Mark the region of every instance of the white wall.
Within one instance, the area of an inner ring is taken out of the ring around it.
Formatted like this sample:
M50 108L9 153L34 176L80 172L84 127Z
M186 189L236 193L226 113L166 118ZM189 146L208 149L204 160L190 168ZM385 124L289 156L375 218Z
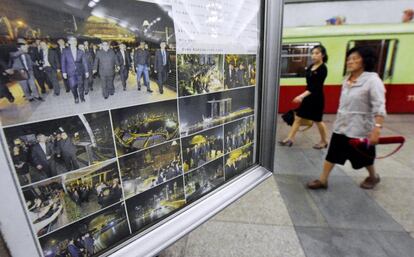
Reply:
M334 16L346 16L346 24L354 24L387 23L400 23L403 11L408 8L414 9L414 0L390 0L378 1L360 1L338 2L303 3L301 4L286 4L284 11L284 27L311 26L319 26L327 24L324 21Z

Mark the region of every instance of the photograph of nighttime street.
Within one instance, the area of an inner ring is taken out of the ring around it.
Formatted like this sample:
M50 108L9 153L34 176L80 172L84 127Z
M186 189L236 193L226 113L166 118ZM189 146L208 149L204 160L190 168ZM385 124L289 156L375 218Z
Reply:
M170 181L160 185L145 192L126 200L127 211L132 231L135 232L140 231L152 225L169 214L177 210L185 205L185 197L184 192L183 177L181 176Z
M155 4L147 1L125 0L84 0L78 1L56 0L2 0L0 11L0 59L8 74L2 74L2 86L6 93L0 99L1 119L2 125L8 125L73 115L82 112L94 112L110 108L119 108L140 103L142 104L177 98L176 73L176 43L174 25L172 18L172 6Z
M201 94L205 93L221 91L224 89L223 78L223 55L209 55L183 54L177 56L178 80L179 96L184 96Z
M44 257L52 257L71 256L84 257L97 256L104 251L125 239L130 235L125 210L124 204L122 203L113 206L86 218L40 238L39 239L42 249Z
M182 98L179 99L180 118L180 132L183 137L217 125L250 115L254 113L254 105L255 87L247 87L218 93L214 93L190 97Z
M124 189L125 197L129 197L138 194L183 174L183 171L181 162L180 145L178 140L166 143L139 152L124 156L119 159L123 187Z
M254 141L254 129L255 125L254 120L254 115L247 117L224 125L224 145L225 153L230 152Z
M119 109L111 110L115 138L118 156L120 156L174 139L180 136L178 130L179 129L177 109L177 100L172 100L144 105L135 106Z
M221 126L184 138L182 138L183 162L184 172L187 172L202 165L223 155L223 127Z
M17 126L4 129L12 160L21 185L25 185L62 174L98 163L115 157L115 147L113 141L112 129L109 116L109 112L105 111L96 113L84 114L57 119Z
M224 85L225 89L238 88L236 87L252 86L256 85L256 55L225 55L224 60L225 60L224 69Z
M219 186L224 183L224 179L223 158L219 158L199 168L184 175L185 181L185 187L186 197L187 203L193 202L209 192L213 190Z
M122 191L116 160L112 160L89 167L77 172L67 174L23 188L23 193L30 218L38 236L42 236L70 223L122 200Z
M253 165L253 158L254 152L253 143L251 143L241 148L239 148L233 151L226 155L225 156L225 180L227 181L236 176L242 173L248 168Z

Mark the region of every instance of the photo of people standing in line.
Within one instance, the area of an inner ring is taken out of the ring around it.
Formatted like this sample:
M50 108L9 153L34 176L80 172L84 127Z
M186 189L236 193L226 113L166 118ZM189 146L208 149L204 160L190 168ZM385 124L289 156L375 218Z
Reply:
M256 85L256 55L225 55L224 60L225 58L224 77L224 85L225 89L230 89L240 87L248 86L252 86Z
M206 55L183 54L177 56L178 68L178 78L179 96L187 96L220 91L224 89L223 80L223 55Z
M63 226L120 201L122 198L122 190L120 184L119 174L116 162L114 160L89 167L81 171L63 175L57 178L40 182L28 187L23 188L23 192L28 210L29 216L38 236L49 233Z
M253 143L254 139L254 127L255 125L254 120L254 116L250 116L242 119L231 123L226 124L224 127L224 145L225 153L230 152L247 144Z
M183 174L183 171L181 163L181 157L179 140L176 140L132 154L120 158L119 163L121 171L122 180L125 196L126 197L132 196L147 190Z
M125 0L111 1L93 1L94 8L90 8L87 3L75 5L69 1L2 0L0 31L0 46L2 62L2 76L2 84L7 94L5 99L0 99L1 121L3 126L73 115L82 112L94 112L106 109L109 105L115 109L139 103L143 104L177 98L176 79L176 43L173 21L171 17L172 7L168 5L161 5L144 1Z
M184 172L187 172L192 169L199 167L205 163L215 159L223 155L223 127L217 127L210 130L204 131L198 134L187 137L182 139L183 149L183 162Z
M119 109L111 110L113 124L118 157L128 153L143 149L177 138L179 136L178 127L179 129L178 120L177 103L175 99L170 101L160 102L145 105L135 106Z
M49 178L101 162L115 157L115 148L113 142L112 130L108 111L88 114L81 114L74 116L19 126L6 128L5 133L13 163L21 185L22 186L36 182L44 179Z

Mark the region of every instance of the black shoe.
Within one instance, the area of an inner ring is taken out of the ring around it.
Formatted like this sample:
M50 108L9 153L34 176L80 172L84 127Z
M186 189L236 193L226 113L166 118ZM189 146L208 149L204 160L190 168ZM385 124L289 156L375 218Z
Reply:
M114 93L110 93L110 95L114 95Z
M85 99L83 98L82 97L81 102L85 102Z
M41 97L37 97L36 99L43 102L44 101L46 101Z
M138 87L138 91L141 91L141 87Z
M34 98L30 98L29 101L29 102L33 102L35 99Z
M66 93L70 92L70 89L66 89Z
M88 92L84 92L84 95L88 95Z
M53 95L58 96L61 95L59 94L61 93L57 93Z
M153 91L151 89L147 89L147 92L152 93Z
M44 90L43 88L41 91L42 94L45 94L46 92L45 88Z
M12 96L11 96L7 98L10 103L13 103L15 100L16 99Z
M75 104L78 104L79 103L79 99L77 97L75 100Z
M126 91L126 87L123 87L123 91Z
M108 99L108 97L104 97L104 99Z
M90 88L90 91L93 91L93 88Z
M163 94L165 92L161 91L160 90L160 94Z

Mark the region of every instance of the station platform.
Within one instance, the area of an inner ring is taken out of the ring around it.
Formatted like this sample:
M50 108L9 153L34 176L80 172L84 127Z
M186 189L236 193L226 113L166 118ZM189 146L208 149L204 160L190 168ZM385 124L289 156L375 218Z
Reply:
M313 257L413 257L414 250L414 115L390 115L386 117L382 135L402 135L406 137L406 143L400 151L391 157L376 161L376 169L382 180L373 191L361 189L358 184L368 175L364 169L354 171L348 162L345 166L337 166L331 174L328 191L310 191L305 186L306 182L319 176L326 151L312 149L312 145L318 142L319 136L316 126L302 133L298 133L295 144L291 147L277 146L275 171L274 175L218 214L213 218L159 254L160 257ZM290 127L282 123L280 117L276 135L281 139L287 134ZM335 115L325 115L324 119L330 132ZM377 148L380 155L382 150Z

